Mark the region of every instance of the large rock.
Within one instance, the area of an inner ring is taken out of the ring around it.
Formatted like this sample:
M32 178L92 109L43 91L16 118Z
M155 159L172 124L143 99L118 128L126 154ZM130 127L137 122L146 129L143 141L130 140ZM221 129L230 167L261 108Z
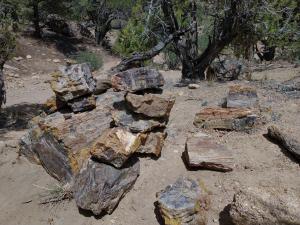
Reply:
M68 107L67 103L62 101L58 98L55 96L50 97L52 98L47 99L47 100L44 105L45 111L49 114L54 113L63 109L69 108Z
M167 135L165 132L153 132L148 134L141 146L137 151L139 153L143 154L152 155L156 157L158 157L161 155L162 147L163 149L165 139Z
M110 127L110 112L109 108L104 107L102 108L98 108L92 111L79 114L71 114L66 117L66 115L59 113L52 114L44 118L40 118L36 125L29 132L22 143L23 153L31 158L31 160L37 158L50 175L63 182L70 182L72 179L74 174L78 173L82 165L90 156L90 150L89 148L93 143L106 129Z
M289 190L284 190L283 188L273 187L266 188L258 187L250 187L252 188L243 189L236 193L233 201L230 208L230 215L234 224L237 225L300 225L300 194L299 189L295 191Z
M183 154L186 163L189 168L195 168L213 170L224 172L228 172L234 170L232 169L233 163L233 159L232 155L224 145L217 144L212 138L203 133L199 133L198 135L195 135L187 139L185 148L185 152Z
M158 71L154 69L144 68L135 68L113 75L111 79L113 88L118 91L124 91L135 92L144 90L149 89L156 89L162 87L165 83L163 76Z
M216 74L219 81L230 81L238 79L239 76L242 71L243 67L243 65L239 61L231 59L224 59L224 60L212 63L211 66Z
M103 211L111 214L118 204L121 199L133 186L136 180L139 175L140 168L139 161L135 160L129 162L124 168L120 169L116 169L115 167L108 165L89 160L86 167L84 167L76 177L74 186L73 190L75 199L77 206L84 210L88 210L92 211L96 215L100 215Z
M59 99L65 102L67 102L82 96L88 95L93 93L96 87L96 82L93 77L90 70L88 64L84 63L80 64L65 66L60 68L60 70L52 75L54 79L51 82L51 87Z
M113 110L112 112L112 116L114 123L116 126L125 128L129 130L134 133L143 133L152 131L156 129L163 128L165 128L166 124L165 122L157 120L151 119L145 119L138 115L135 115L131 114L125 110Z
M165 225L207 225L207 211L210 203L208 195L204 189L204 187L199 187L199 182L189 179L179 178L174 184L167 186L164 190L157 194L158 202L157 200L157 205L164 221Z
M93 144L91 148L91 153L93 157L102 162L110 164L118 168L122 167L125 162L130 158L132 154L136 152L141 145L142 141L141 135L137 134L133 134L125 129L119 128L113 128L105 131Z
M111 81L112 80L99 77L96 77L96 87L94 91L94 94L97 95L104 93L109 89L111 88Z
M257 119L256 111L250 109L244 108L224 108L217 107L213 108L206 108L197 113L194 120L194 126L207 129L213 129L234 130L239 131L248 130L254 127L256 123Z
M235 85L236 86L231 86L228 94L227 101L227 107L230 108L237 108L241 107L252 108L258 107L259 102L258 99L257 92L255 88L247 86Z
M147 117L156 118L168 118L172 108L175 102L175 98L173 97L169 97L165 98L160 96L161 95L151 94L139 95L128 93L125 98L128 105L130 109L131 110L136 113L141 114Z

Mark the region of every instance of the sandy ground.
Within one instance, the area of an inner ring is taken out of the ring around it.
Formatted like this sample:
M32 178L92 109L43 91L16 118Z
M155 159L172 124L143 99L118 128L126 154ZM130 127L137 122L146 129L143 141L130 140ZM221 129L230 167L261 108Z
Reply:
M210 193L212 201L208 225L229 225L226 218L226 213L222 212L227 205L232 201L234 193L240 188L257 185L266 187L281 186L289 190L300 191L300 167L292 158L284 153L281 148L267 140L264 136L267 126L274 123L283 127L291 132L298 139L300 135L300 99L289 99L281 94L261 88L260 82L239 81L224 83L212 83L203 82L198 90L190 90L185 87L179 88L173 86L180 78L180 71L162 72L167 82L163 93L176 95L176 102L171 114L170 121L168 125L168 136L161 157L157 160L142 158L140 175L133 189L126 195L112 215L107 215L101 218L97 218L79 212L73 200L54 204L40 205L41 196L49 194L49 190L57 186L57 181L52 178L39 166L31 164L23 157L18 157L17 141L26 130L21 127L8 127L0 130L0 224L7 225L150 225L159 224L155 212L155 194L159 191L175 181L180 175L200 180L205 183ZM221 173L209 171L188 171L181 158L187 136L198 131L192 124L194 116L204 105L217 106L226 95L229 86L236 83L256 86L259 95L260 103L268 122L260 126L249 134L233 132L220 132L210 131L211 135L219 142L224 144L233 151L235 162L234 171L229 173ZM16 67L18 71L7 70L6 73L18 74L20 76L7 78L8 93L7 104L4 110L15 109L14 116L22 115L25 103L28 110L32 109L31 113L24 114L30 116L38 112L34 106L43 102L52 95L49 86L50 73L57 68L58 64L50 60L55 59L64 60L64 55L60 53L52 46L37 45L36 41L28 38L22 39L23 45L31 49L32 60L25 59L20 62L11 61L9 65ZM268 79L287 80L294 76L300 75L300 69L291 68L289 69L281 69L255 74L256 78ZM104 66L108 68L117 63L117 59L102 52L104 56Z

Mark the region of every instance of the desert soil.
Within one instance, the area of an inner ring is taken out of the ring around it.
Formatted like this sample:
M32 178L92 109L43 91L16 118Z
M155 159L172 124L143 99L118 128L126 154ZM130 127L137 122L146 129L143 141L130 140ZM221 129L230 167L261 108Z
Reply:
M168 135L161 157L156 160L148 158L142 158L140 176L133 188L122 200L112 215L106 215L100 218L80 213L73 200L65 201L55 204L39 205L44 196L48 195L51 189L57 188L58 182L49 176L42 167L29 163L23 156L19 157L17 143L19 139L26 131L26 124L31 117L39 113L39 105L52 95L49 85L50 75L60 64L64 64L65 56L51 44L45 44L33 39L22 37L19 41L18 56L25 58L20 61L12 60L7 64L12 67L5 69L7 86L7 104L0 114L0 220L0 225L129 225L152 225L159 224L155 211L156 193L175 181L178 177L183 176L201 180L210 192L212 202L209 217L208 225L229 225L224 208L232 201L234 193L239 189L249 186L262 186L267 187L280 186L288 190L300 191L300 166L278 146L264 137L268 125L275 124L285 128L294 136L299 139L300 135L300 99L289 99L280 93L262 88L260 81L250 81L242 80L224 83L212 83L202 82L199 89L191 90L186 87L174 87L180 77L180 71L162 71L167 83L164 88L164 93L176 95L176 103L172 111L168 127ZM194 171L188 171L183 162L181 156L184 150L186 137L198 131L193 125L194 115L205 106L216 106L220 104L228 91L228 87L234 84L245 84L257 87L261 107L266 121L250 133L209 131L215 140L226 145L233 152L235 163L233 172L223 173L202 170ZM255 80L266 80L274 79L280 81L288 80L295 76L300 76L300 69L293 66L254 73ZM118 63L118 59L101 50L91 47L104 56L104 70ZM33 59L26 59L26 55L31 55ZM55 63L52 59L59 59L60 63Z

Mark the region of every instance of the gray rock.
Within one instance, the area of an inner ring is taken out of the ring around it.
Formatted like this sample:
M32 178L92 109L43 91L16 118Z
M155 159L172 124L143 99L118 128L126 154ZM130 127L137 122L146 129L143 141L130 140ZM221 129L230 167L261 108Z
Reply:
M113 110L112 113L112 117L115 124L117 126L126 128L132 132L137 133L141 132L143 133L152 131L156 129L163 128L167 125L165 124L167 123L156 120L150 119L145 119L138 115L135 115L131 114L125 110Z
M199 186L199 182L189 179L180 178L173 184L168 186L162 191L157 194L157 205L163 219L164 219L165 225L207 225L207 211L209 208L210 203L208 195L205 191L204 188Z
M68 104L71 108L74 113L82 112L91 110L95 108L96 108L96 97L92 95L93 96L88 96L80 97L76 99L74 99L68 102Z
M300 225L300 194L299 190L295 191L289 190L284 190L283 188L275 187L264 188L260 187L250 187L252 188L242 189L236 193L233 201L230 208L230 216L232 220L235 225Z
M258 107L259 103L258 97L256 89L248 86L234 85L235 86L231 86L228 94L227 101L227 107L230 108L237 108L241 107L252 108Z
M135 68L113 75L111 79L113 88L118 91L123 91L134 92L141 91L149 89L156 89L161 87L164 86L165 82L163 77L161 73L154 69L146 68Z
M99 215L103 212L111 214L114 210L118 204L121 199L133 186L136 180L139 175L140 168L139 161L134 160L121 169L117 169L110 165L104 164L89 160L86 166L80 172L76 177L74 186L73 190L76 203L79 208L86 210L92 211L95 215Z
M105 92L109 89L111 88L111 80L109 79L100 78L96 78L96 87L94 91L94 94L97 95L101 94Z
M54 79L51 82L51 88L55 93L57 97L66 102L73 100L82 96L88 95L93 93L96 87L96 82L93 77L90 70L88 64L84 63L82 64L78 64L65 66L60 68L60 71L56 72L52 75Z

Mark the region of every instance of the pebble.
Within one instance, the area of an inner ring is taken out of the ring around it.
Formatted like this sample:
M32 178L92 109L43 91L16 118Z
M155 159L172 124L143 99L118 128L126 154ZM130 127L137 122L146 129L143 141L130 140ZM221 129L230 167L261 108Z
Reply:
M14 60L19 61L23 60L24 58L20 56L18 57L14 57Z
M31 55L27 55L26 58L28 59L32 59L32 56Z
M55 63L59 63L62 62L58 59L53 59L53 62Z
M200 85L196 84L189 84L188 87L190 89L199 89L200 87Z

